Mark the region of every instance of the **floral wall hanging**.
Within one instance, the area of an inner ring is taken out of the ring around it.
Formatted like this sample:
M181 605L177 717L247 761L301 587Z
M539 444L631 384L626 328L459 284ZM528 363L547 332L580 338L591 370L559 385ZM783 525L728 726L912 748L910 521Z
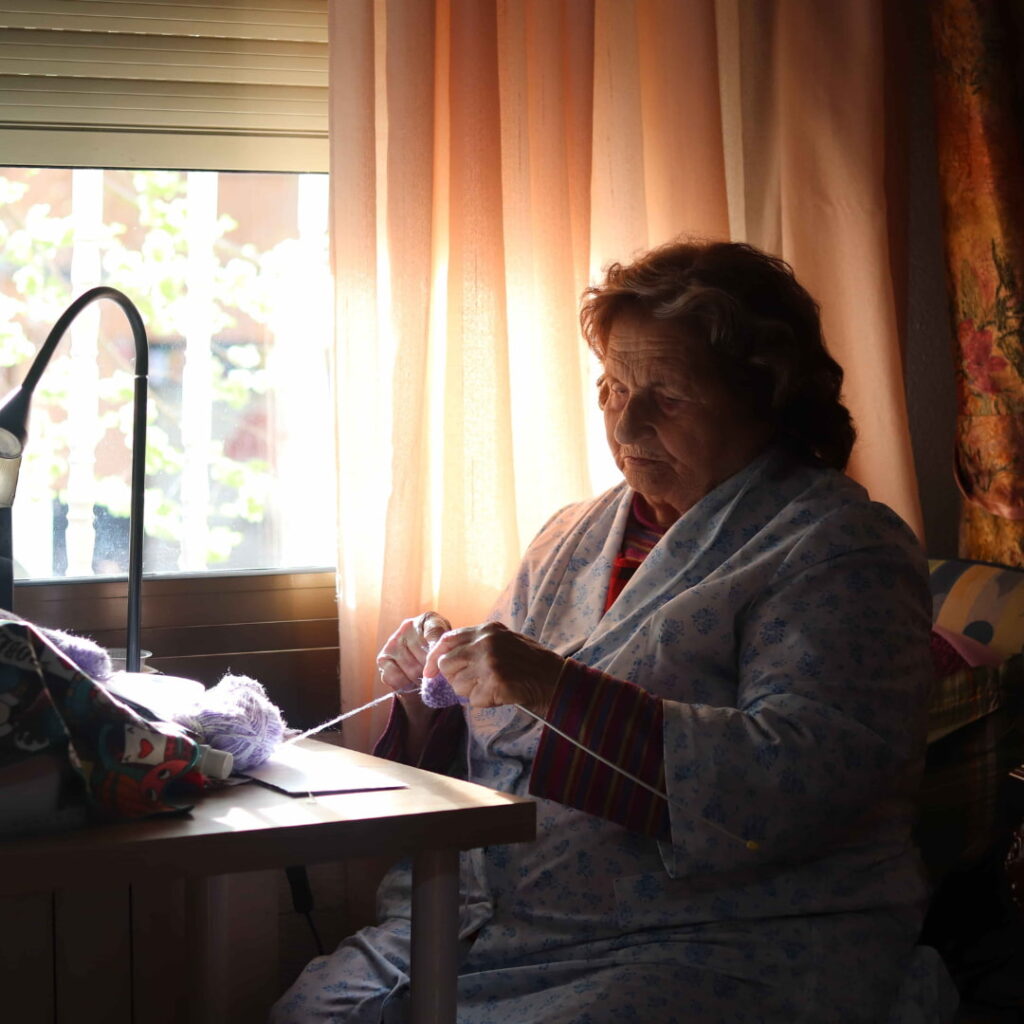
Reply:
M954 473L964 497L960 527L960 556L1015 565L1024 564L1024 337L1021 332L1024 303L1024 181L1016 54L1020 39L1019 24L1020 5L1000 0L936 0L931 11L936 60L935 76L937 130L951 314L955 330L958 405Z

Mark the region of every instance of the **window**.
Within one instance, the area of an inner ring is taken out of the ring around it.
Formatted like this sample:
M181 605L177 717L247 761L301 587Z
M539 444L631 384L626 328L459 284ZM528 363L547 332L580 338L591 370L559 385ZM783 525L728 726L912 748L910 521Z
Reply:
M5 167L0 169L0 298L7 326L0 336L0 379L14 386L58 315L75 296L99 283L119 288L140 308L151 346L146 571L171 572L334 564L332 460L326 357L330 306L327 266L326 0L75 0L35 0L32 4L0 2L0 139ZM129 401L130 339L117 306L100 301L79 316L39 384L15 509L17 576L34 579L122 571L127 457L116 442Z
M149 337L150 367L145 567L151 573L331 566L334 560L333 457L328 366L330 307L326 175L300 174L6 168L0 174L0 299L6 311L0 331L0 375L9 390L23 378L30 358L70 300L98 283L119 288L139 307ZM115 304L99 301L74 321L37 387L14 515L16 577L32 579L118 574L126 571L130 420L134 350L124 314Z
M121 289L140 308L151 345L143 642L155 652L151 665L210 681L229 667L252 672L267 683L295 676L295 651L321 651L307 671L337 677L332 574L287 568L334 565L333 427L327 383L327 342L331 311L327 272L327 0L101 0L0 2L0 306L0 382L18 384L56 316L76 295L100 282ZM131 335L115 304L99 301L77 318L37 386L14 514L17 611L40 623L81 630L112 646L123 626L124 570L128 465L123 429L130 417ZM253 627L286 620L306 625L281 631Z

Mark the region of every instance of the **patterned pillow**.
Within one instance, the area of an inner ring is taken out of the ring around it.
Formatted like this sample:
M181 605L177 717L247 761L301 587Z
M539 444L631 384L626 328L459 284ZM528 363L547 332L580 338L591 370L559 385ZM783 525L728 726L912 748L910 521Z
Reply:
M935 681L929 707L929 733L917 839L933 882L952 871L966 867L982 858L1002 836L999 796L1009 771L1024 761L1024 655L1016 654L998 666L967 667Z
M952 632L965 635L992 648L1003 659L1024 650L1024 570L964 560L932 560L930 564L930 585L933 601L933 623Z

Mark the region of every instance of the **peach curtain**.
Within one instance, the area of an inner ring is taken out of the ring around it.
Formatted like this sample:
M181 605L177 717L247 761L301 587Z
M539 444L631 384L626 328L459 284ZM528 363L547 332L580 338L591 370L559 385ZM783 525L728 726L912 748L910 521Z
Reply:
M873 493L919 527L888 256L883 182L881 0L837 0L827 5L768 0L334 0L330 4L332 257L335 271L340 627L343 708L355 707L377 695L374 652L402 618L435 607L459 625L478 621L510 575L525 544L553 510L615 482L594 401L595 369L579 338L576 314L580 292L605 264L682 234L743 239L786 256L823 306L831 345L848 370L847 396L862 431L852 470ZM383 713L373 713L346 722L345 743L365 749L379 730Z

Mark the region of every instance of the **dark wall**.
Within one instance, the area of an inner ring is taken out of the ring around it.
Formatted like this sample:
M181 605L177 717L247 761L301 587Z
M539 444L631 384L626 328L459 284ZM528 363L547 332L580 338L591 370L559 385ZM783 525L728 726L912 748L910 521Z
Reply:
M956 557L960 498L952 473L953 437L956 411L952 336L946 288L941 205L937 173L934 113L931 79L932 70L927 5L923 0L912 0L907 21L906 125L907 217L905 268L906 295L904 328L906 387L913 449L920 492L928 552L931 557Z

